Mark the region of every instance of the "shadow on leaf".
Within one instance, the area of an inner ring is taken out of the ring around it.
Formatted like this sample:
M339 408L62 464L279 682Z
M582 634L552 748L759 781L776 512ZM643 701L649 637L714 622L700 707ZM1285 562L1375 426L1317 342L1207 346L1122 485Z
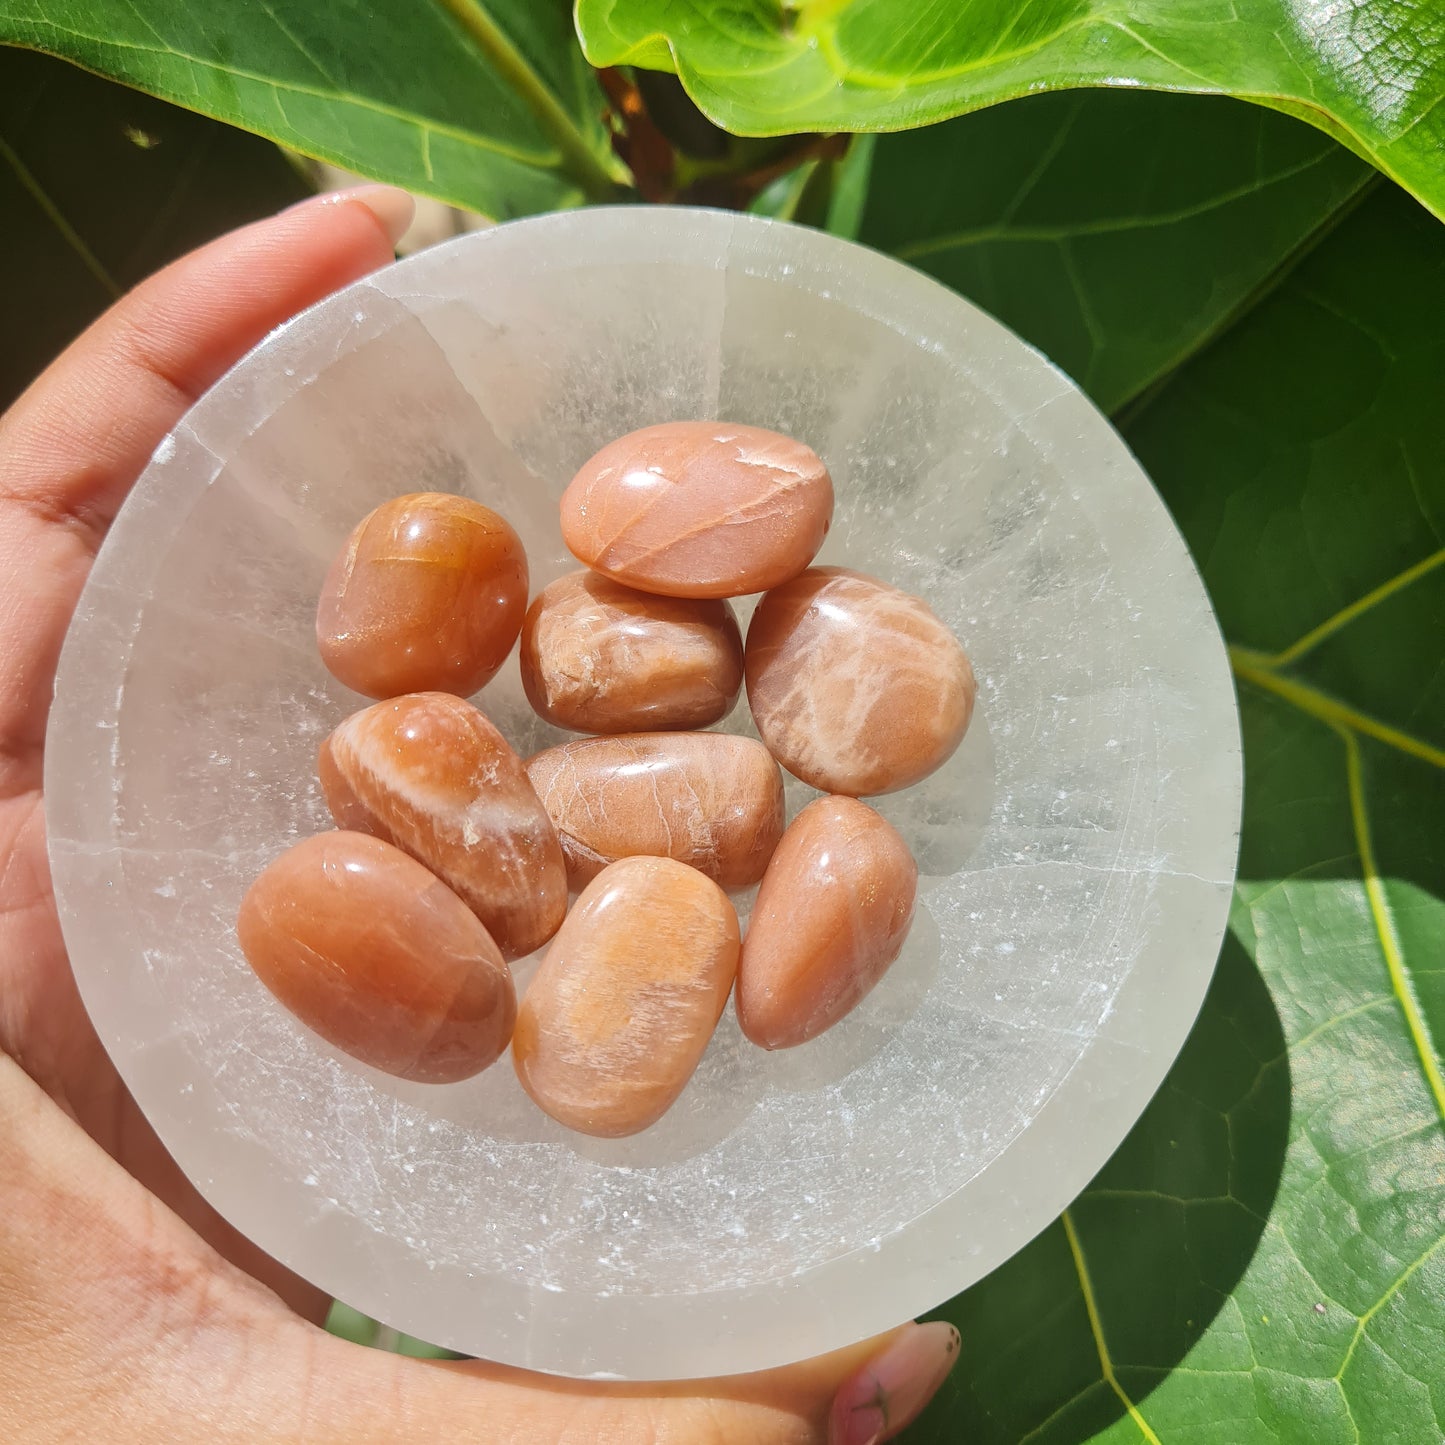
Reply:
M1183 1360L1222 1311L1235 1309L1230 1297L1256 1250L1279 1184L1290 1123L1290 1078L1284 1036L1268 990L1247 953L1231 935L1191 1037L1160 1090L1120 1148L1067 1213L1006 1264L936 1313L955 1322L963 1337L962 1359L931 1408L902 1438L910 1445L1024 1445L1070 1445L1091 1439L1126 1413L1125 1397L1136 1405ZM1211 1338L1227 1341L1235 1332L1215 1328Z

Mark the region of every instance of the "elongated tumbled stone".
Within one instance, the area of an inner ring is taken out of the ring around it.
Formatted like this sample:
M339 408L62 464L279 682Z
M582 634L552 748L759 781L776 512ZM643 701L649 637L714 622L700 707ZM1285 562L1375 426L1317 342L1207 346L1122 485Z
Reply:
M745 662L748 701L761 738L784 768L821 791L852 796L881 794L907 787L931 773L952 755L967 730L977 689L971 665L957 639L924 601L876 579L842 568L813 568L767 594L758 605L748 631Z
M583 892L550 947L523 1000L513 1040L514 1064L523 1087L544 1111L563 1124L586 1134L614 1137L637 1133L660 1118L682 1091L704 1053L734 983L739 949L737 916L725 893L697 871L667 858L633 857L609 865Z
M368 696L383 698L416 691L441 690L465 696L477 691L497 672L517 637L527 604L528 568L521 542L512 527L494 511L468 498L444 493L420 493L398 497L373 510L354 529L328 571L318 605L317 634L322 660L340 682Z
M587 882L617 858L639 855L667 856L696 868L727 889L745 888L759 881L782 832L784 819L782 780L776 764L763 746L753 739L720 733L687 732L578 739L539 753L526 763L529 778L558 831L573 886Z
M561 499L563 540L579 560L625 585L670 596L704 598L736 597L776 586L805 568L823 542L834 510L832 481L819 456L803 443L761 428L714 421L670 422L643 428L607 445L582 466Z
M540 716L560 727L596 733L699 728L720 720L732 708L742 684L742 641L733 611L723 600L671 598L637 591L591 571L580 571L549 584L532 602L522 628L520 654L521 676L528 699Z
M445 693L420 693L380 702L349 717L321 744L318 774L332 814L339 826L372 833L403 849L431 869L466 901L508 958L530 953L554 934L566 912L567 886L561 843L520 759L483 713L466 701Z
M800 812L785 833L764 876L752 912L739 967L737 1005L739 1023L748 1038L770 1050L809 1041L840 1020L866 996L898 956L911 924L916 899L917 869L905 842L892 826L868 806L848 797L818 798Z
M378 838L344 830L306 839L280 856L259 875L244 897L236 926L242 949L259 978L301 1021L331 1043L373 1067L404 1078L441 1084L467 1078L491 1064L508 1045L517 1004L510 972L487 931L461 899L419 863Z

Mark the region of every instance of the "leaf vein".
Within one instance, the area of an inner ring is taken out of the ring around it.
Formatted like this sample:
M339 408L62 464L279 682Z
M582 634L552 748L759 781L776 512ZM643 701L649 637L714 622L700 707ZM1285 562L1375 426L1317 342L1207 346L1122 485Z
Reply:
M1366 714L1311 686L1274 673L1268 654L1232 645L1229 649L1231 665L1237 677L1277 696L1306 714L1343 732L1362 734L1436 767L1445 768L1445 751Z
M1364 796L1362 771L1358 742L1350 732L1342 732L1346 754L1349 801L1367 898L1393 992L1398 1000L1427 1084L1443 1123L1445 1119L1445 1084L1436 1052L1411 982L1406 971L1402 948L1388 899L1378 872Z
M993 241L1026 242L1064 241L1080 237L1124 233L1181 224L1248 197L1267 186L1281 184L1334 159L1333 153L1325 150L1305 161L1232 188L1203 201L1147 216L1121 216L1069 226L1015 226L1007 224L1008 218L1023 200L1045 166L1042 162L1026 180L1025 187L1007 208L1002 223L933 237L897 248L894 254L903 259L911 260L945 251ZM1045 153L1045 162L1052 158L1064 132Z
M1341 1384L1361 1340L1374 1316L1391 1301L1411 1278L1439 1251L1445 1247L1445 1234L1442 1234L1394 1279L1379 1298L1360 1315L1342 1361L1333 1378L1336 1382Z
M1066 1208L1061 1218L1083 1298L1104 1381L1111 1387L1148 1445L1160 1445L1158 1438L1118 1380L1106 1342L1087 1264L1070 1212Z
M1403 589L1445 564L1445 546L1385 581L1319 624L1289 646L1271 657L1270 665L1277 668L1290 665L1319 645L1330 636Z
M510 145L495 138L446 123L425 118L413 112L343 90L331 91L280 80L234 66L222 66L169 46L155 47L94 35L47 20L36 25L59 35L107 49L132 51L148 55L167 56L198 68L204 73L252 82L269 90L342 104L448 138L468 146L539 168L556 169L561 159L557 152L538 152ZM158 88L147 87L164 98L179 99L179 92L167 95ZM191 102L200 102L199 92L191 96Z

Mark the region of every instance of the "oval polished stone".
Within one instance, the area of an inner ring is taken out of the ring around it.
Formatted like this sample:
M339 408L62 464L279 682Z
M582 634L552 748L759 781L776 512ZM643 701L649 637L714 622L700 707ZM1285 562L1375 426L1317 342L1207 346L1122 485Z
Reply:
M507 957L519 957L542 945L560 926L568 902L565 866L560 840L517 755L484 714L462 698L436 692L414 694L375 704L345 719L322 744L318 761L321 784L337 826L373 834L405 850L448 884L476 914Z
M739 952L739 926L734 908L719 887L694 869L667 858L633 857L609 865L583 892L550 947L521 1004L513 1040L513 1060L523 1088L548 1115L579 1132L606 1137L630 1136L656 1122L679 1096L704 1053L733 985Z
M508 1045L517 1011L511 971L482 924L449 888L406 854L379 839L346 830L308 838L281 855L261 873L244 896L236 926L243 952L261 981L302 1022L337 1047L387 1074L424 1082L447 1083L471 1077L492 1063Z
M768 1050L789 1047L810 1040L840 1020L866 996L898 956L911 925L916 898L917 868L904 840L890 824L865 804L844 796L818 799L801 811L785 833L764 876L753 909L739 964L737 1012L744 1034Z
M748 631L745 662L748 701L761 737L782 767L821 791L852 796L881 794L907 787L931 773L951 756L967 731L977 688L970 662L956 638L924 601L876 579L841 568L814 568L767 594L757 607Z
M421 493L398 497L375 509L358 524L333 562L321 591L317 619L318 643L324 663L340 682L365 695L382 698L413 692L439 690L466 696L478 690L496 673L516 640L527 605L528 569L520 538L503 518L475 501L451 494Z
M563 540L579 560L618 581L641 590L681 597L722 598L762 591L780 584L806 567L823 542L833 511L833 486L826 467L809 446L762 428L710 421L657 424L629 434L603 448L581 467L561 499Z
M781 774L767 750L753 739L726 734L699 732L646 734L578 739L538 753L526 763L529 778L559 833L573 887L593 879L609 863L626 856L664 856L692 866L728 890L756 884L783 832L784 812Z
M742 639L730 606L723 600L671 598L637 591L591 571L580 571L552 582L534 599L523 624L520 651L521 675L527 697L540 716L558 726L587 732L608 733L705 727L728 714L742 684Z

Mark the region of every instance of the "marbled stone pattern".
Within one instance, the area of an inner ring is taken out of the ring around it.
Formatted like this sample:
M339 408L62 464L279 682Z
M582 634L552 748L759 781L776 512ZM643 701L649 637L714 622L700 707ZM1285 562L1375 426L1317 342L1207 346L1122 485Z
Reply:
M526 607L529 573L522 543L513 529L498 513L464 496L432 492L401 495L374 509L355 527L333 562L321 590L315 629L324 664L341 683L368 696L383 698L411 692L442 690L465 696L477 691L497 672L516 639Z
M581 886L618 858L637 855L668 857L698 869L727 890L749 887L760 879L784 828L784 801L781 774L765 747L753 739L721 733L681 732L578 739L541 752L527 761L527 773L559 835L573 886Z
M925 601L884 582L847 569L820 566L767 593L753 614L746 641L747 696L759 733L773 755L790 773L822 791L853 796L882 794L908 787L934 771L952 755L968 729L977 689L972 667L959 642Z
M611 442L583 464L561 499L562 533L568 548L585 564L631 587L678 597L717 598L739 596L772 588L803 570L821 547L833 514L833 487L828 471L816 453L798 440L757 427L712 421L686 421L646 427Z
M538 1106L561 1123L586 1134L615 1137L636 1133L656 1122L679 1096L701 1059L731 991L739 956L739 923L732 904L717 885L692 868L668 858L630 857L611 864L586 887L549 949L521 1004L513 1040L513 1058L519 1081Z
M486 929L455 893L405 853L368 834L340 830L302 840L270 864L251 885L243 900L237 926L242 949L260 980L296 1017L335 1046L377 1069L418 1082L449 1083L468 1078L490 1065L505 1050L513 1028L517 1004L511 974Z
M736 701L743 677L742 642L734 612L724 600L671 598L637 591L592 571L577 571L546 586L531 603L522 628L519 665L527 698L541 717L557 726L591 734L705 727L725 717Z
M846 1016L875 986L900 953L912 922L919 871L901 835L866 804L844 796L818 799L803 809L786 830L763 878L750 918L739 967L736 1004L740 1026L749 1039L767 1049L792 1047L816 1037Z
M420 693L377 703L343 721L321 745L317 769L332 814L338 826L374 834L405 850L444 880L473 910L507 957L523 956L543 944L559 928L566 909L567 887L562 846L519 758L484 713L464 700L445 693Z

